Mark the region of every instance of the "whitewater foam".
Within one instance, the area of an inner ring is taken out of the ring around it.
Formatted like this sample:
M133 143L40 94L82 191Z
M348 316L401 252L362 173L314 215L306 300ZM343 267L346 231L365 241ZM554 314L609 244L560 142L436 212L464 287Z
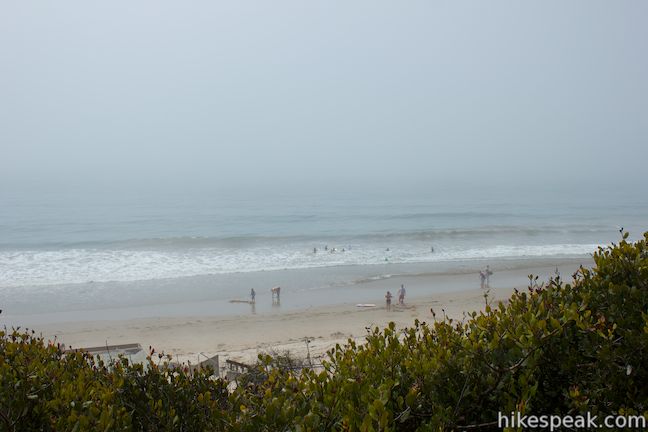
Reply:
M282 247L264 247L219 249L206 247L178 250L135 250L79 249L11 251L0 251L0 287L37 286L97 282L150 280L202 275L340 266L349 265L369 265L391 263L415 263L491 259L555 257L576 257L588 255L597 248L599 244L550 244L546 245L497 245L486 247L463 248L459 246L438 247L434 253L420 245L398 245L387 250L377 246L353 245L343 253L341 246L333 253L321 250L316 253L302 245L286 245Z

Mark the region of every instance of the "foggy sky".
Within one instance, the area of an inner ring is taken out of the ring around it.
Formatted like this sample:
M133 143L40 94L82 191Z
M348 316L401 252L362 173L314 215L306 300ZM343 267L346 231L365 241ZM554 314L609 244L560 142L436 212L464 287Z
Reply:
M358 187L495 188L505 186L570 190L623 187L645 196L648 186L645 166L648 159L648 3L644 1L491 1L487 2L385 1L81 1L37 2L4 0L0 4L0 191L96 187L205 189Z

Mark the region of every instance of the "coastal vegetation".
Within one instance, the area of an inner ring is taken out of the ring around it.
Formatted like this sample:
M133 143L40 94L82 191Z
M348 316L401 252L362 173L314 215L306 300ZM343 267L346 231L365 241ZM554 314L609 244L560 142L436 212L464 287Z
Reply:
M107 364L82 352L64 352L60 347L27 330L13 329L0 332L0 431L74 430L219 431L388 431L491 430L497 427L498 414L573 415L648 415L648 231L640 241L630 242L626 232L618 244L595 251L593 269L582 268L566 282L558 276L542 283L531 276L528 289L514 293L506 303L486 304L483 311L471 313L459 321L446 318L440 310L432 322L414 322L411 327L400 331L394 325L370 330L362 345L350 339L346 345L333 348L320 368L288 367L269 356L261 356L255 369L233 389L226 380L214 378L212 370L171 369L166 356L152 352L147 368L121 358Z

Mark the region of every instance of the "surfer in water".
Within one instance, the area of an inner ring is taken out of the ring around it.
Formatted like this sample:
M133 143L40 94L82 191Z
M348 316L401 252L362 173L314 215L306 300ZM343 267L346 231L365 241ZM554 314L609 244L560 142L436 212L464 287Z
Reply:
M252 304L253 303L255 303L255 301L256 293L254 289L252 287L250 294Z

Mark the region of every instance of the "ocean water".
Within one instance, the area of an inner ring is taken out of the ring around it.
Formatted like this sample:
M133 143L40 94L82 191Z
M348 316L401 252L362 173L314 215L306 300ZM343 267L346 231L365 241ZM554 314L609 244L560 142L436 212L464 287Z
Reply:
M35 288L41 286L95 282L151 280L214 274L242 273L275 270L408 263L446 262L498 258L578 257L589 254L598 246L618 240L621 225L638 237L647 219L648 210L641 206L573 206L519 205L500 203L440 204L422 200L382 201L342 200L302 200L216 200L104 203L100 202L44 200L37 203L16 201L6 203L0 214L0 288Z

